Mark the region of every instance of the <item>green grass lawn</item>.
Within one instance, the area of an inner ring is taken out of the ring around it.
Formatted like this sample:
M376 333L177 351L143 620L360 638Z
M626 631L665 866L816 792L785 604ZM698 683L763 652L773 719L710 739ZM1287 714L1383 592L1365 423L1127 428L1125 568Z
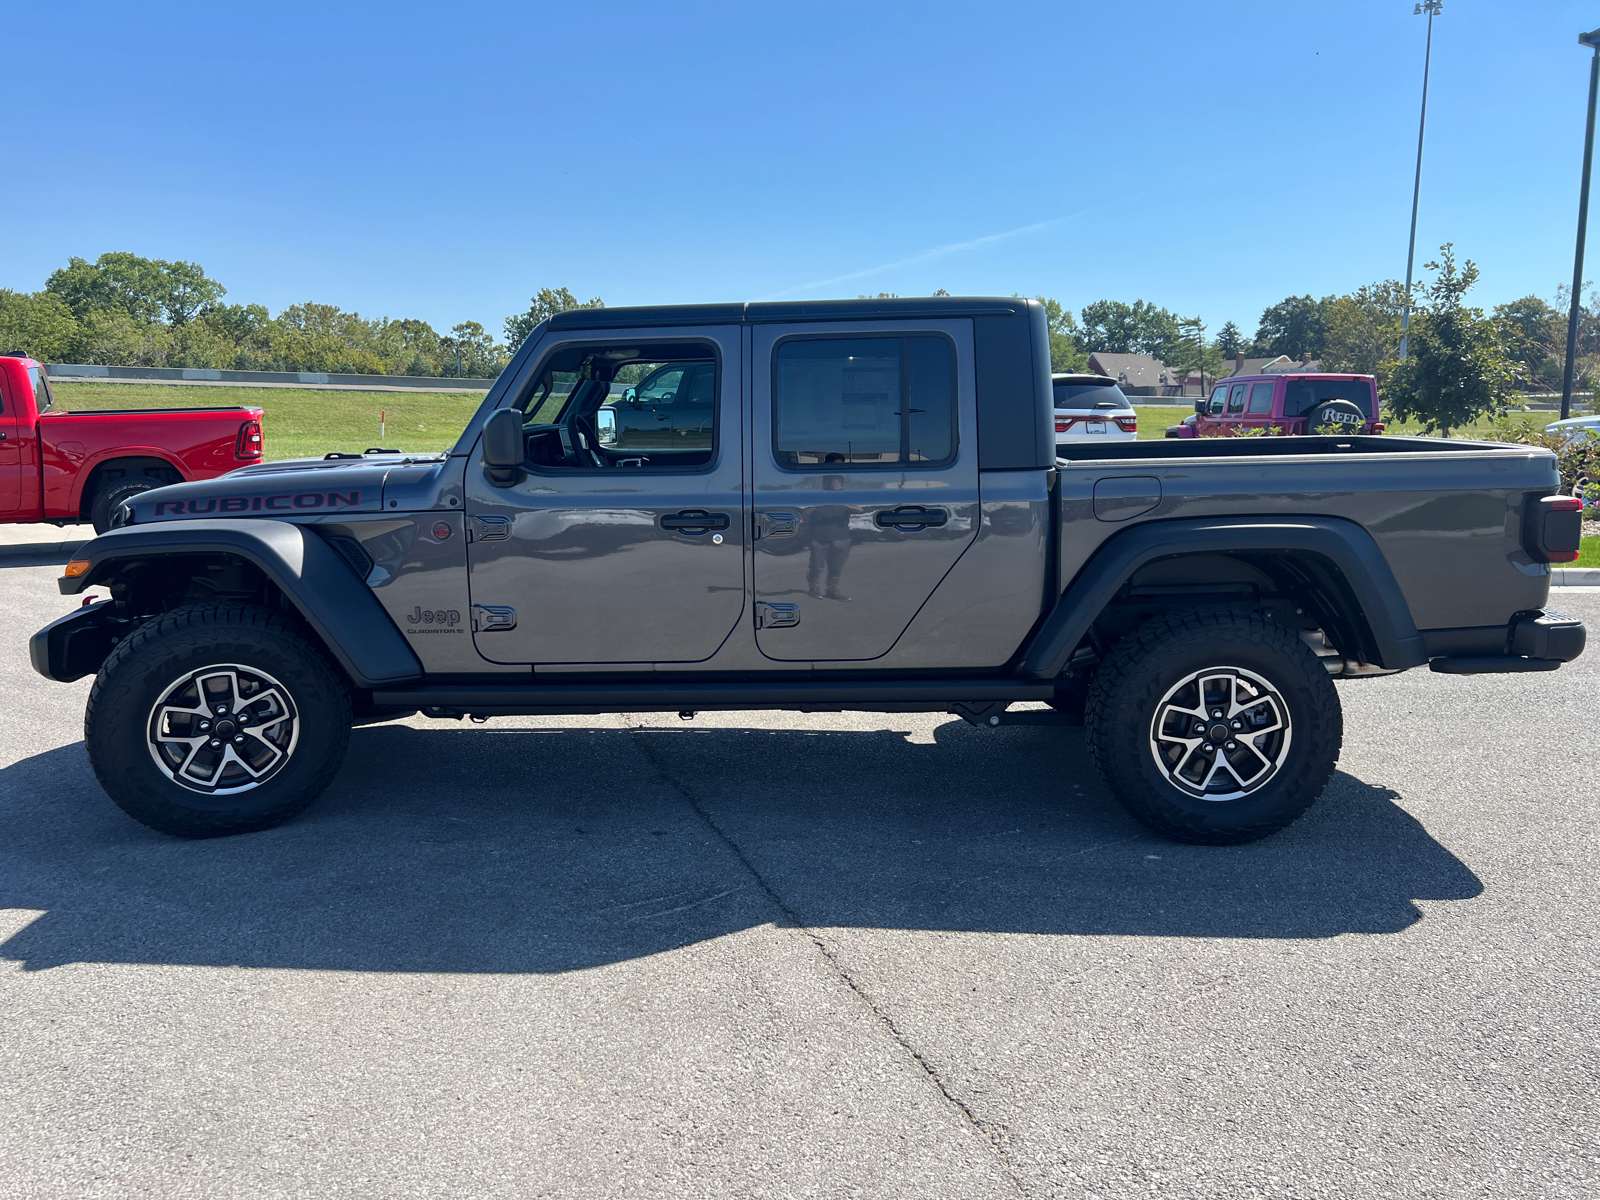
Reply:
M1589 536L1581 539L1579 557L1575 562L1561 565L1572 567L1600 568L1600 536Z
M266 459L320 456L331 451L355 452L379 446L405 451L437 451L449 449L483 398L484 392L396 393L300 389L81 383L51 381L58 405L72 411L117 408L167 408L244 405L262 408ZM380 437L380 412L387 411L387 432Z

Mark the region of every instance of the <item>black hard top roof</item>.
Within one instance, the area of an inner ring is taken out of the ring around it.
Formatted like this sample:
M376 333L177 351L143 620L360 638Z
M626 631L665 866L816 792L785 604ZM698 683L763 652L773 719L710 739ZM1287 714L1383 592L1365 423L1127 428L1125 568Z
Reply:
M1005 315L1023 310L1027 300L1020 298L949 297L916 297L875 299L794 301L575 309L556 314L549 321L554 330L591 329L618 327L798 322L808 321L899 318L903 317L932 318L984 315Z

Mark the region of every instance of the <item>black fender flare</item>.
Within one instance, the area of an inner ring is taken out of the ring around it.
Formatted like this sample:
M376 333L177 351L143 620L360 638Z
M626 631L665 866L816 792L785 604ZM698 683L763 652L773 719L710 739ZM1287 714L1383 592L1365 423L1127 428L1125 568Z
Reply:
M1233 518L1204 518L1149 522L1129 529L1108 540L1078 572L1026 647L1017 671L1032 678L1054 678L1064 669L1071 654L1119 590L1138 569L1160 558L1206 553L1251 556L1289 555L1304 559L1342 591L1364 621L1372 644L1365 649L1381 667L1397 670L1426 664L1428 656L1408 605L1388 563L1370 533L1356 522L1339 518L1289 516Z
M136 525L113 530L85 544L73 555L75 561L87 560L88 568L76 576L60 578L59 589L66 596L114 579L121 565L174 556L213 553L234 555L255 565L281 590L359 687L368 688L416 680L423 675L422 665L371 590L318 534L295 523L264 519L205 519L149 525ZM53 662L48 645L30 650L36 667ZM64 622L57 622L34 636L44 638Z

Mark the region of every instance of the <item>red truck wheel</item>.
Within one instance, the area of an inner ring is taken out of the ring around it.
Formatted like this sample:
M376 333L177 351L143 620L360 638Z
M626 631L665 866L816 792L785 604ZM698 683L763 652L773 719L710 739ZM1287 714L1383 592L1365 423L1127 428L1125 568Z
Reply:
M112 801L143 825L177 836L203 838L270 828L298 814L326 788L342 761L348 742L351 717L348 688L320 651L305 640L285 616L252 606L224 605L183 608L146 622L111 654L97 676L85 713L85 743L94 772Z
M162 482L146 478L133 478L119 481L101 488L92 503L90 515L95 532L101 535L110 529L113 515L119 505L139 494L163 486Z
M1334 684L1319 660L1294 632L1252 614L1202 610L1153 619L1117 644L1095 675L1087 705L1088 742L1093 760L1124 807L1143 824L1175 840L1204 844L1236 844L1256 840L1286 827L1310 808L1332 775L1342 741L1342 714Z

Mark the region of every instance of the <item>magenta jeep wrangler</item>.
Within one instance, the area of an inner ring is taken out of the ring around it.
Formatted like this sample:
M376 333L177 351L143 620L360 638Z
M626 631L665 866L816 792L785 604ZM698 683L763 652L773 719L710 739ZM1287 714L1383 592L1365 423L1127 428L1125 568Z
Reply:
M1219 383L1208 398L1195 401L1195 413L1165 432L1168 438L1230 436L1253 430L1264 430L1271 435L1288 435L1335 431L1353 434L1381 433L1386 426L1380 419L1374 376L1324 373L1243 376L1230 378Z

